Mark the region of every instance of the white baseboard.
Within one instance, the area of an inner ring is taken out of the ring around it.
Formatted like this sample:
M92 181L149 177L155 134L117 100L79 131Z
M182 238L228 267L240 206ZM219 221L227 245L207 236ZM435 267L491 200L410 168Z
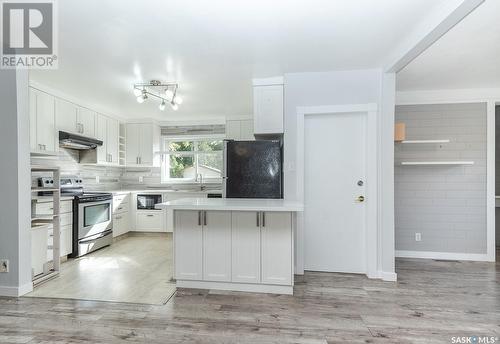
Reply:
M398 258L409 258L430 259L451 260L474 261L492 261L490 257L486 254L474 254L460 253L440 252L418 251L414 251L396 250L395 255Z
M383 280L384 281L396 282L397 280L397 273L393 272L379 271L379 278Z
M32 291L33 289L33 285L31 282L26 284L19 287L10 287L0 286L0 296L14 297L18 297L26 294Z
M282 294L293 295L293 286L266 285L262 284L231 283L219 282L197 281L177 280L175 285L179 288L209 289L217 290L238 291L244 292L265 293Z

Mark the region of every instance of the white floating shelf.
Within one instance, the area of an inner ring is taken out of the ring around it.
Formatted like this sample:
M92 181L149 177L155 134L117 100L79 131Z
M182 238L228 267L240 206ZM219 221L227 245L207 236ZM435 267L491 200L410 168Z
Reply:
M434 140L404 140L399 142L399 143L406 144L433 144L448 143L451 141L448 139L436 139Z
M413 162L401 162L400 165L405 166L431 166L436 165L440 166L453 165L474 165L474 161L417 161Z

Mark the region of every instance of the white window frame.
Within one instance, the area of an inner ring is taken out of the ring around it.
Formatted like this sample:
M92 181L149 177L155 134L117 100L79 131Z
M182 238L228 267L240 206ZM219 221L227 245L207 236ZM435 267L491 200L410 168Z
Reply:
M223 154L223 150L211 152L207 152L197 151L198 147L195 143L193 151L175 152L171 152L169 149L169 143L172 142L185 141L196 142L212 140L219 140L223 141L225 139L225 135L221 134L217 134L213 135L182 136L168 137L170 136L162 136L162 152L160 152L162 164L160 174L161 172L161 183L165 184L182 183L197 183L201 181L197 180L198 174L198 161L197 157L201 155L219 154ZM170 160L170 155L185 156L191 156L194 158L195 176L194 178L170 178L170 168L169 164ZM204 179L203 181L207 183L222 183L222 175L223 171L221 171L221 177Z

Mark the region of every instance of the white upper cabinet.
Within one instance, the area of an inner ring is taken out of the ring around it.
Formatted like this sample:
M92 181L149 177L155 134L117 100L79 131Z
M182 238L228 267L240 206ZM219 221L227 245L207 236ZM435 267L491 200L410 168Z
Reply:
M279 134L284 132L283 117L284 119L284 95L283 78L270 78L268 79L254 79L254 134Z
M77 128L79 128L79 134L88 137L96 137L95 129L96 117L96 112L86 108L80 107L78 108L77 123Z
M109 155L109 161L114 165L119 165L119 128L120 124L118 120L110 118L107 118L107 151Z
M56 125L58 130L73 133L80 134L80 129L77 124L78 110L78 106L72 103L62 99L56 98L55 102L56 120Z
M96 124L96 138L104 143L103 145L97 147L97 164L104 164L108 163L109 158L107 148L107 117L101 114L98 114Z
M97 164L104 164L119 165L119 124L118 120L113 119L101 114L97 114L96 123L96 139L103 141L103 145L98 147L97 148Z
M55 119L55 101L54 97L46 93L30 88L30 145L32 153L45 154L55 154L58 150L58 143L56 138Z
M56 98L56 122L58 130L77 134L88 137L96 137L96 113L90 109L84 108L62 99Z
M149 123L145 124L141 123L138 124L135 123L126 125L126 164L130 166L138 165L139 166L159 166L160 162L160 157L156 153L160 151L160 129L157 125Z
M127 124L126 127L126 165L130 166L131 165L139 165L140 148L139 144L140 140L140 125L136 124Z

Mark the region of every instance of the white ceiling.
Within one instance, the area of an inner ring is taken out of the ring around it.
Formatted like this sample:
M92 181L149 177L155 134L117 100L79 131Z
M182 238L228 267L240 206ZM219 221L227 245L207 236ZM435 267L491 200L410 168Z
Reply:
M400 72L397 77L397 91L472 88L500 88L500 0L487 0L483 4L447 33L432 46Z
M252 111L251 78L281 75L284 73L355 69L380 67L390 51L436 6L447 0L246 0L215 0L209 1L187 0L121 0L59 0L59 69L54 71L33 71L30 76L34 81L64 92L88 105L109 109L115 114L130 118L153 117L162 120L183 120L207 118L250 116ZM132 83L154 79L165 81L178 81L184 102L178 111L159 111L157 100L138 105L132 93Z

